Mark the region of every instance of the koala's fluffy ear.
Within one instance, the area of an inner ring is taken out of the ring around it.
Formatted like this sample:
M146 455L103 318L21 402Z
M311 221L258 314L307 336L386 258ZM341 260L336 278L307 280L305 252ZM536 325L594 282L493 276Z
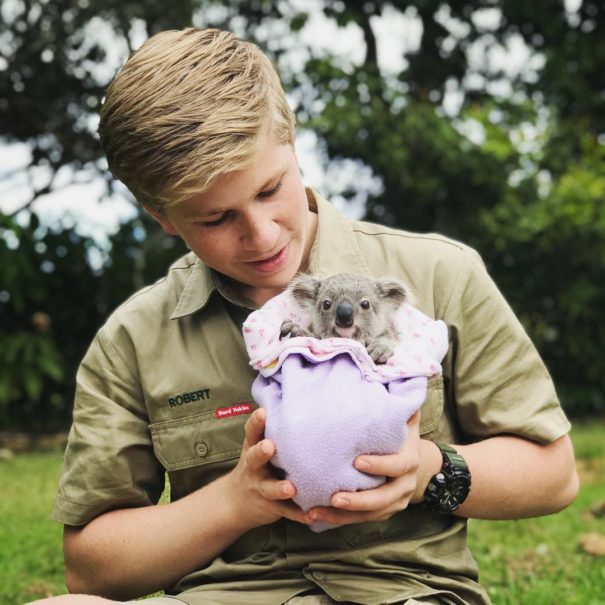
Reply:
M320 285L320 280L306 274L300 274L291 281L288 287L296 301L303 307L309 308L313 308Z
M380 297L384 298L387 302L391 303L395 309L399 308L402 304L410 299L409 289L400 282L392 278L381 278L377 280L377 287Z

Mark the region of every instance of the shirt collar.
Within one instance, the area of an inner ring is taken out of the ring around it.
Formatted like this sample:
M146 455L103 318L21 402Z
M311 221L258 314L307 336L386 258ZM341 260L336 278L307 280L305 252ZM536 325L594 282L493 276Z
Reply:
M213 271L205 265L196 257L194 264L191 267L183 289L180 294L178 301L169 319L177 319L191 314L206 306L212 294L216 288L213 278Z
M371 272L355 240L352 223L331 204L308 187L306 191L310 210L318 212L318 224L315 240L310 255L308 271L311 275L326 276L341 272L360 273L371 277ZM235 291L224 277L208 267L196 258L170 319L177 319L194 313L202 309L207 305L212 293L216 291L227 300L239 306L254 308L253 303Z
M324 277L337 273L347 272L373 276L356 241L351 220L342 214L334 205L327 201L312 190L308 189L309 204L311 209L317 207L318 217L318 223L315 241L311 252L308 273Z

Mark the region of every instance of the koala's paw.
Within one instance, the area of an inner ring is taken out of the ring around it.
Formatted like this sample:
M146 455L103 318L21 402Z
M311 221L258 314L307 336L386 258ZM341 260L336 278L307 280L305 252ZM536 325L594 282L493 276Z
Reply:
M282 323L280 330L280 340L288 336L292 337L307 336L313 336L313 334L304 328L290 320L287 320Z
M394 350L391 347L389 343L383 340L376 340L378 341L371 342L367 344L367 349L368 353L372 359L376 364L383 364L387 362L390 357L394 354Z

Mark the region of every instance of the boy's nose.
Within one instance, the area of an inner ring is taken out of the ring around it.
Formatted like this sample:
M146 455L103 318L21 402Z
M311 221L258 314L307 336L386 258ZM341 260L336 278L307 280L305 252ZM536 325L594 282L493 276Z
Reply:
M248 224L244 238L244 245L246 249L258 252L268 252L273 251L279 237L280 230L279 226L273 220L254 220Z
M349 327L353 325L353 308L351 304L347 303L341 303L337 305L336 314L336 324L340 327Z

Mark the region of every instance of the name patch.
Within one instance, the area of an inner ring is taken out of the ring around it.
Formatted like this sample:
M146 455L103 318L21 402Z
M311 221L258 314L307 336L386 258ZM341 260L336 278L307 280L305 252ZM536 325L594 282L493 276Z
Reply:
M210 398L210 389L203 389L201 390L181 394L168 398L168 402L171 407L176 407L193 402L201 400L206 400Z
M220 408L216 409L215 414L216 418L220 419L223 418L230 417L242 414L247 414L252 412L253 408L252 404L248 403L244 403L240 404L234 405L228 407Z

